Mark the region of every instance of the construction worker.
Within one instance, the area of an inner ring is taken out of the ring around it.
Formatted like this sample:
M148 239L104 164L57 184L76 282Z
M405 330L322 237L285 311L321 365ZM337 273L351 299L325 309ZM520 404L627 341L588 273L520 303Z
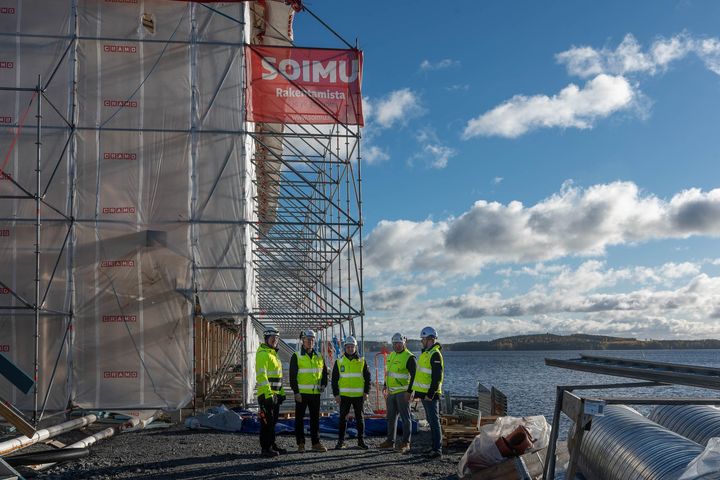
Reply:
M256 385L258 398L260 425L260 435L261 457L274 457L282 453L287 453L286 449L277 446L275 436L275 427L279 414L279 408L285 399L285 395L282 385L282 366L277 353L280 333L276 327L269 327L263 333L265 342L260 345L256 354Z
M361 449L369 449L364 440L364 429L363 406L369 395L371 381L370 372L364 359L357 354L357 340L352 336L348 336L344 342L344 354L335 363L332 374L332 386L333 394L340 410L338 441L336 445L337 450L346 448L344 441L347 422L346 418L352 405L357 425L358 439L357 445Z
M421 332L421 339L423 349L418 361L417 370L412 388L416 397L421 399L426 413L426 417L431 429L432 446L426 453L428 458L442 458L442 434L440 424L440 401L444 371L444 364L440 345L437 341L437 331L431 327L424 327Z
M383 393L386 399L387 411L386 417L387 425L387 439L377 447L381 449L391 449L395 447L398 414L402 420L402 439L396 449L399 453L406 453L410 450L411 424L410 402L413 396L412 388L416 372L416 358L406 347L406 338L397 332L392 338L393 351L388 358L386 363L385 382L383 389Z
M305 330L302 335L302 345L301 350L293 355L290 361L289 374L291 387L294 392L295 406L295 434L298 448L298 452L305 452L304 418L306 409L309 410L312 451L326 452L327 448L320 442L319 431L320 405L320 394L326 388L328 381L328 374L324 359L314 348L317 334L312 330Z

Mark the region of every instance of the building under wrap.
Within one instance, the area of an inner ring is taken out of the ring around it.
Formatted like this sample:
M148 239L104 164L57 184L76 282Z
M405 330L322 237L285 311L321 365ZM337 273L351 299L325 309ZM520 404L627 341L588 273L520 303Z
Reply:
M0 352L27 372L38 371L37 394L23 395L0 377L0 397L25 410L63 410L69 405L108 409L178 408L189 404L196 393L198 351L196 314L233 327L226 340L206 343L222 361L210 369L224 374L232 365L243 364L243 401L252 401L254 356L262 323L277 325L294 334L305 326L325 329L328 342L335 326L361 315L361 267L358 275L358 246L347 239L360 237L360 210L330 213L322 221L312 212L328 212L327 206L348 202L356 178L347 166L352 156L359 158L357 136L345 135L342 154L326 142L339 139L339 130L246 122L246 45L291 45L292 23L297 6L280 1L214 2L207 4L171 0L5 0L0 7ZM316 178L329 178L326 169L347 185L347 193L325 192ZM337 165L314 167L306 158L324 152ZM354 137L351 151L345 137Z

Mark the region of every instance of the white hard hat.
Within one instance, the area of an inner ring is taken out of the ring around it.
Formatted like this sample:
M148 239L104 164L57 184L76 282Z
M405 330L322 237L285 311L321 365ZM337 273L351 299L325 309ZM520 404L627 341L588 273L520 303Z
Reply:
M406 340L406 338L399 333L395 333L392 337L392 342L395 343L404 343Z
M273 336L279 336L280 332L276 327L272 326L271 327L267 327L263 333L264 337Z
M315 338L316 336L315 332L313 330L309 329L303 332L303 337L311 338Z
M345 339L344 344L345 346L349 345L353 345L357 346L357 340L352 336L347 336Z
M421 338L431 337L436 339L438 338L437 331L432 327L427 327L423 328L421 332Z

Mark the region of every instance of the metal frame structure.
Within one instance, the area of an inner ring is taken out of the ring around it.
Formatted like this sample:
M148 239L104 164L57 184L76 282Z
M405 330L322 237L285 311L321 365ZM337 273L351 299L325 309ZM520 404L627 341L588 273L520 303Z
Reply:
M258 172L266 161L280 166L278 179L253 178L255 218L243 224L251 229L252 255L258 306L227 314L253 324L276 325L291 337L308 327L321 330L320 340L327 342L335 335L356 334L364 338L362 243L362 215L360 129L339 123L326 129L311 125L283 125L281 129L259 135L258 130L210 132L252 137L260 148L266 139L273 138L284 146L280 152L270 150L270 156L253 155L252 162ZM74 35L60 36L0 32L0 39L24 37L67 41L67 45L48 80L39 78L36 86L2 87L2 91L25 92L32 96L24 115L10 126L20 135L31 107L36 109L35 189L22 185L0 165L2 179L13 185L18 193L0 196L0 201L34 201L36 213L33 217L0 219L15 225L32 224L35 228L35 264L34 299L24 298L0 276L0 287L13 297L13 305L0 307L0 316L34 315L34 405L32 419L36 427L44 417L50 393L58 383L55 377L63 354L69 357L74 313L74 295L70 294L69 308L61 310L46 308L45 301L61 265L68 270L68 292L72 292L74 229L79 222L99 222L103 220L75 218L75 135L80 130L102 130L104 125L93 128L79 126L77 120L77 71L73 71L74 80L67 94L67 111L62 112L45 93L63 62L74 63L78 41L101 39L78 36L76 14ZM52 317L64 322L64 334L51 372L42 372L40 366L40 320ZM56 161L43 163L43 138L47 130L64 132L67 139ZM64 173L67 177L66 206L58 207L45 200L49 189ZM240 356L246 359L245 341L231 341L222 355L223 366L216 374L227 375L227 365ZM67 229L62 244L42 249L43 228L59 223ZM43 125L43 108L50 107L62 120L63 126ZM275 196L277 204L271 219L262 210L262 195ZM53 257L53 268L45 285L41 273L41 259ZM351 46L307 8L302 8L346 45ZM120 39L127 43L158 43L152 39ZM171 131L191 135L203 135L202 129L193 128L187 131ZM193 322L195 307L188 301L188 325ZM217 266L199 266L193 256L193 273L199 268L228 268ZM48 385L43 400L39 398L38 385ZM142 133L144 128L123 128L122 131ZM196 301L198 287L193 274L194 291L191 296ZM213 8L205 4L192 4L192 8ZM234 19L240 28L245 28L243 19ZM222 44L193 39L191 43ZM190 218L191 225L203 222ZM167 43L187 43L170 39ZM53 211L52 218L42 213ZM195 198L193 216L198 207ZM215 386L219 379L209 379ZM48 374L47 382L39 381Z
M603 390L624 388L662 387L672 385L682 385L720 391L720 369L677 364L586 355L577 360L545 359L546 365L575 370L642 380L638 382L560 386L556 386L556 400L548 449L543 474L543 480L554 480L555 474L557 441L559 436L560 416L564 414L573 421L574 427L568 439L570 450L570 458L565 478L575 479L580 448L585 432L591 429L593 416L603 414L604 405L720 405L720 398L716 397L707 398L693 397L692 398L581 396L572 393L578 390Z
M264 221L265 212L257 211L258 221L254 223L253 248L257 279L258 309L250 312L250 316L264 324L272 324L291 336L297 336L304 327L324 330L348 322L350 334L356 335L355 319L360 319L359 335L363 337L362 274L362 209L359 145L360 133L347 126L334 126L326 133L316 126L284 125L281 132L252 136L260 144L268 135L283 142L283 154L273 154L270 160L280 164L280 178L256 185L259 192L270 192L277 200L274 221ZM257 169L262 170L262 163L270 159L256 154L253 159ZM256 198L256 208L262 208L263 202Z

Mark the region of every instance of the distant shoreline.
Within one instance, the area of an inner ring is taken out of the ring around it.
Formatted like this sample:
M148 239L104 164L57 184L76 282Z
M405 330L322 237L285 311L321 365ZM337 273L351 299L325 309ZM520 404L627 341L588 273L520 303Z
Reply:
M618 350L701 350L720 349L720 340L716 339L686 340L641 340L630 338L577 334L570 335L538 334L506 337L488 341L479 341L448 343L442 343L443 349L447 351L556 351L579 350L609 351ZM365 341L365 351L380 351L384 346L389 352L392 348L389 342ZM421 349L420 340L408 340L408 348L414 351Z

